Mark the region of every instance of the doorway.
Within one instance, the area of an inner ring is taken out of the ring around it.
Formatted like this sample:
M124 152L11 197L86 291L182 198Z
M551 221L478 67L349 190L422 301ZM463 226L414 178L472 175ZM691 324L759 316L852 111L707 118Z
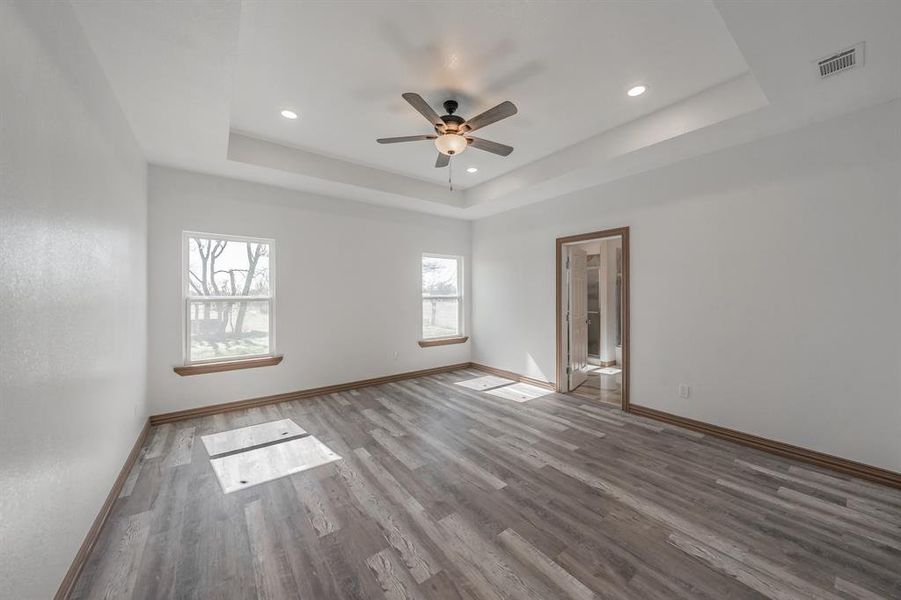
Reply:
M587 400L615 404L628 411L629 396L629 228L625 227L560 238L556 239L556 255L557 391L576 395Z

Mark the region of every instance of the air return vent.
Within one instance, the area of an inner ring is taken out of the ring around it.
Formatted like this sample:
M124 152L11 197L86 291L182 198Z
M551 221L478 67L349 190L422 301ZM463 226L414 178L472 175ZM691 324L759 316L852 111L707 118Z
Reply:
M864 57L864 44L860 43L850 48L838 52L828 57L822 59L818 61L819 74L821 79L852 69L858 66L862 66Z

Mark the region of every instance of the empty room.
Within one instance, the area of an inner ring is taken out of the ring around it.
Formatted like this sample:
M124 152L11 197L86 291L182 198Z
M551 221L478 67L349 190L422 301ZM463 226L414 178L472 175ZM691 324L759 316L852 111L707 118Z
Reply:
M581 600L722 599L891 600L901 597L901 3L894 0L393 1L389 0L0 0L0 598L6 600L166 599Z

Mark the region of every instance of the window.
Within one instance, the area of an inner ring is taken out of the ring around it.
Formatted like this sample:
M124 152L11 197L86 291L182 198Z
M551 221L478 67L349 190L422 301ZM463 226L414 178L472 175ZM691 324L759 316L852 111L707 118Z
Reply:
M274 355L274 241L270 240L185 232L184 237L184 256L185 364L228 361Z
M422 340L458 337L463 336L462 257L423 254L421 266L422 294Z

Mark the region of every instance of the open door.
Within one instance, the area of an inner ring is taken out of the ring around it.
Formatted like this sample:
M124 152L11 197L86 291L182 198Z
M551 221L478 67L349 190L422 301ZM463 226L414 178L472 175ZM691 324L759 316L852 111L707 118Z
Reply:
M568 362L568 389L573 390L586 381L588 369L588 318L587 287L588 283L587 264L587 254L585 250L576 246L568 246L567 251L567 277L569 284L567 321L568 325Z
M555 238L556 301L555 305L556 339L555 389L560 392L619 406L625 411L630 411L629 392L630 355L629 312L629 227L622 227ZM605 275L607 308L600 307L600 296L597 310L600 317L606 310L608 320L606 356L590 357L588 341L590 306L587 291L591 268L598 269L598 288L601 274L601 253L605 248L607 252ZM616 260L612 260L611 249L617 251ZM591 362L598 362L601 368L596 368ZM593 256L598 256L596 266Z

